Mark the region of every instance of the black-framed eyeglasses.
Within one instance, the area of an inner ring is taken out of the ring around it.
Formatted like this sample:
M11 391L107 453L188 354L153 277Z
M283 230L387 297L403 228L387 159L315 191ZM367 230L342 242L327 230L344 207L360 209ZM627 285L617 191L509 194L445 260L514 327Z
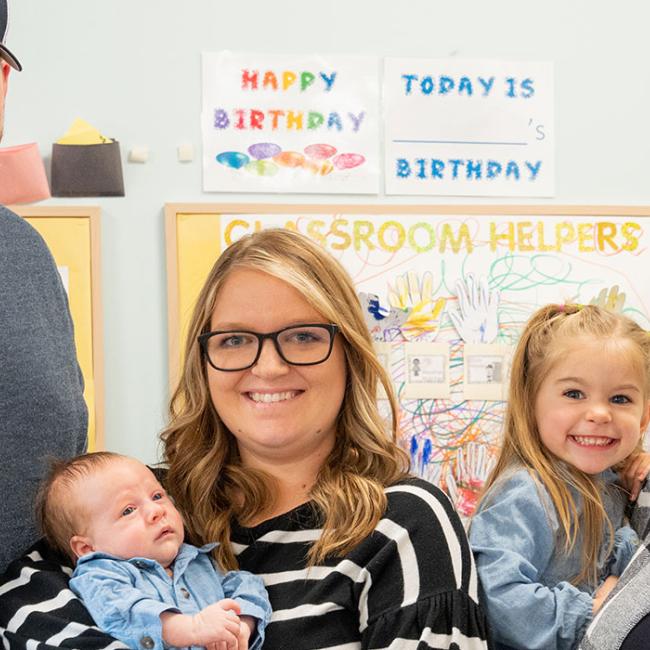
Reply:
M217 370L228 372L248 369L256 364L260 356L264 340L271 339L279 356L289 365L304 366L316 365L326 361L331 354L335 335L339 328L334 324L318 324L293 325L274 332L262 333L244 330L232 330L208 332L200 335L198 341L204 354L211 366Z

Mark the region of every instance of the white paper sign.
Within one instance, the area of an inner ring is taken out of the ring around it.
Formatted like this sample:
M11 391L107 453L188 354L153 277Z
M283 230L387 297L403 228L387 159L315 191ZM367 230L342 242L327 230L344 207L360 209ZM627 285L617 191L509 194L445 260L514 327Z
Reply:
M60 276L64 289L69 296L69 268L66 266L57 266L57 269Z
M379 97L378 60L373 57L313 56L220 53L203 53L203 109L202 114L204 191L264 192L378 193L380 170L379 155L378 109Z
M385 133L385 189L388 194L483 196L554 196L554 97L552 64L541 62L476 61L456 59L407 59L387 58L384 67Z

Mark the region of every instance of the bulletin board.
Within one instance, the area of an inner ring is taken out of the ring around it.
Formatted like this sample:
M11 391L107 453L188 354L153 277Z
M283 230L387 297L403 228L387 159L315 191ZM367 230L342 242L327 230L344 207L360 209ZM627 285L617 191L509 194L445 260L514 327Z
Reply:
M77 356L84 380L84 396L88 409L88 450L93 451L104 449L103 409L104 405L102 320L101 312L100 255L100 208L80 206L31 207L13 206L13 210L24 218L41 234L51 251L67 292L70 310L74 326L74 333Z
M542 304L571 302L585 304L595 301L620 309L650 331L650 219L650 208L605 206L328 205L168 204L166 211L170 383L175 386L182 355L182 347L194 303L206 276L222 250L243 235L266 227L281 226L299 230L321 244L348 269L355 283L378 354L391 377L401 406L399 443L410 455L412 471L447 490L462 515L470 516L482 486L496 458L505 409L510 358L525 320ZM379 394L380 409L387 407Z

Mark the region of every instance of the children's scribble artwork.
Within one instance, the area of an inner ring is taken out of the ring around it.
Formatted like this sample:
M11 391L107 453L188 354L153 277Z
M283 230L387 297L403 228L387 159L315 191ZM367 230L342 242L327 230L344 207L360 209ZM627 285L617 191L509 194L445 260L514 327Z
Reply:
M384 64L385 159L386 194L489 196L552 196L554 192L554 106L553 67L551 63L479 60L386 58Z
M378 106L379 101L378 60L370 57L293 56L205 52L203 56L203 108L202 112L204 191L377 193L379 188L378 133Z
M616 307L650 330L650 276L648 272L648 237L646 217L590 215L585 208L581 214L527 216L515 213L516 207L460 213L430 214L394 213L400 206L376 214L324 212L319 214L289 210L284 214L244 213L219 215L214 223L217 252L245 234L270 226L295 228L321 244L347 268L356 284L368 328L391 378L401 408L399 442L410 455L412 471L447 490L463 516L471 514L479 492L497 456L505 408L510 354L529 315L542 304L598 301ZM385 412L387 401L379 395L379 405Z

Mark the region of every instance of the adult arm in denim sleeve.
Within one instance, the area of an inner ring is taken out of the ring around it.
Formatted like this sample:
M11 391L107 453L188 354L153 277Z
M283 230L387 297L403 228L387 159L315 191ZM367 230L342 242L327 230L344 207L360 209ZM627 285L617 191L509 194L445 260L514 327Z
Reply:
M621 576L623 572L636 552L639 546L639 539L636 533L631 527L626 525L619 528L615 531L614 543L614 547L608 563L607 571L607 575L601 576L605 579L608 575Z
M557 525L550 500L526 470L520 470L495 488L473 518L470 529L470 541L486 598L488 618L496 641L516 647L524 647L530 650L554 648L562 650L574 648L592 618L593 597L564 581L548 588L539 581L551 559L556 541Z
M257 650L262 647L264 639L264 629L271 616L271 608L266 590L262 579L246 571L230 571L224 576L222 585L225 597L234 599L240 606L242 615L252 616L257 620L256 633L249 639L249 650Z
M153 641L152 650L163 650L161 613L168 611L180 611L174 605L166 604L149 596L134 586L128 563L116 563L109 561L98 561L88 564L79 564L69 586L81 599L98 626L104 631L118 639L131 648L149 647L147 637Z

